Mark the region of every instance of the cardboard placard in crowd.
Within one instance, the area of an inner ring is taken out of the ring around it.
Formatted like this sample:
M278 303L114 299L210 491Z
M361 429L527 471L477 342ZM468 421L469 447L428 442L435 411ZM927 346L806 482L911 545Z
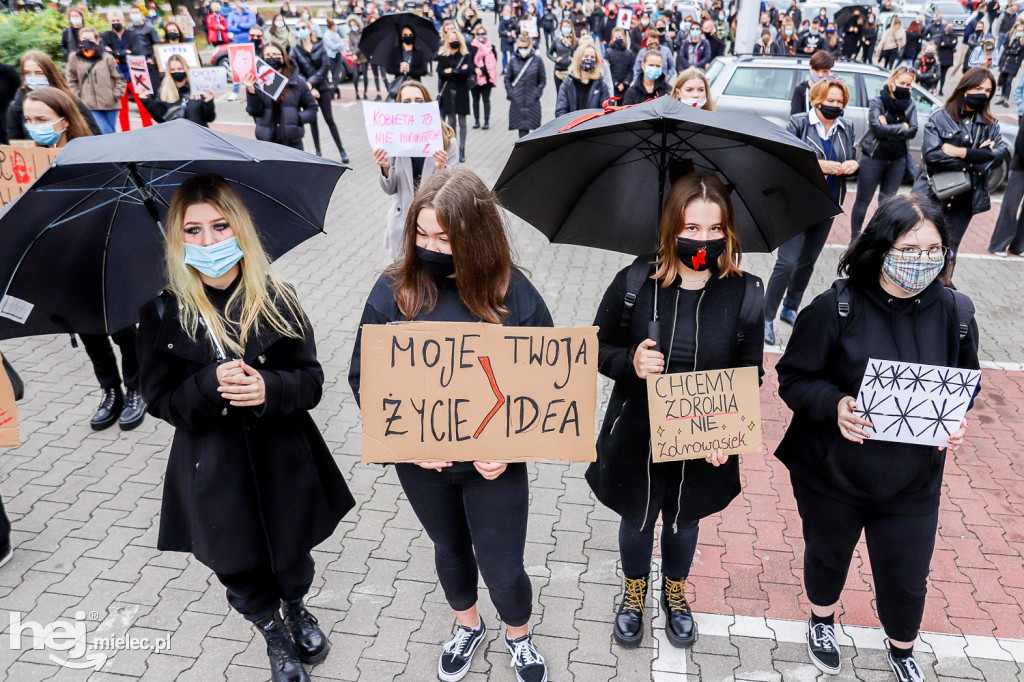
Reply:
M726 455L741 454L760 450L762 446L762 427L758 370L755 366L652 376L647 378L651 440L654 462L663 462L702 458L720 448Z
M360 389L362 421L362 461L383 463L429 461L484 461L507 462L555 460L582 462L595 461L595 424L598 345L595 327L559 328L508 327L481 323L414 322L390 325L366 325L362 326Z
M246 77L250 75L254 77L257 77L256 60L254 45L250 43L232 44L228 47L230 64L232 76L232 82L238 84L243 83Z
M198 52L195 43L184 42L182 43L167 43L154 45L154 58L160 72L166 72L167 64L167 60L173 55L180 55L184 60L188 68L198 68L203 66Z
M60 150L51 148L15 146L0 146L0 207L4 206L27 189L50 165Z
M227 79L227 73L223 68L217 67L209 67L205 68L193 68L189 70L190 89L193 94L200 95L208 91L214 94L225 92L228 90Z
M381 149L391 156L397 157L401 156L426 157L444 149L444 144L438 103L434 101L420 104L407 104L364 101L363 106L364 120L371 149Z
M126 55L125 59L128 66L132 85L137 94L147 94L152 95L154 91L149 72L148 65L144 56Z
M616 28L622 28L628 32L630 30L632 21L634 14L634 10L620 7L617 12Z
M935 446L946 446L950 436L958 430L975 394L982 371L885 360L869 359L857 398L857 414L871 422L874 428L863 427L873 440Z
M0 447L17 447L20 443L18 432L18 417L13 388L5 370L0 370Z
M521 25L521 30L532 38L537 38L539 35L537 23L537 19L534 17L529 18L523 18Z
M266 94L273 100L277 100L281 93L288 84L288 79L282 74L271 67L261 58L257 57L255 70L256 76L256 80L255 87Z

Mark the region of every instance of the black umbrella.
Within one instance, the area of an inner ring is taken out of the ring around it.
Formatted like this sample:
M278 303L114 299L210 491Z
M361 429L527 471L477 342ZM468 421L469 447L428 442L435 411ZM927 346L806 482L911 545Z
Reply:
M841 8L834 13L833 22L841 33L845 30L846 24L852 16L854 11L859 11L862 16L866 16L867 6L863 5L850 5Z
M423 51L430 57L437 54L440 44L440 36L433 22L413 13L401 12L382 16L366 27L359 43L359 50L378 66L385 67L394 48L400 44L400 35L402 28L409 27L413 31L415 38L415 48Z
M672 177L690 168L715 172L733 191L737 228L744 252L768 252L813 224L842 212L822 173L813 150L780 127L755 115L706 111L664 97L608 113L593 110L571 113L550 122L518 141L494 188L505 206L546 235L552 242L581 245L634 254L653 253L657 248L661 206ZM575 125L570 124L587 116L593 117Z
M165 285L163 266L164 240L162 222L174 190L185 180L201 173L217 173L229 179L254 217L265 250L275 258L316 234L321 233L328 203L345 166L285 146L219 133L182 119L113 136L80 137L67 145L35 183L0 212L0 328L0 339L61 332L112 333L137 322L138 309Z

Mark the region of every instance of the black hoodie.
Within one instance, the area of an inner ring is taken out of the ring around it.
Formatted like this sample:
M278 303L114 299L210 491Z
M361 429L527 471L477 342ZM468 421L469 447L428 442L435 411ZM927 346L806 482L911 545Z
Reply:
M844 396L856 396L869 358L974 369L978 369L978 328L973 319L966 339L959 339L959 321L952 293L937 280L916 297L901 299L887 294L878 283L862 288L851 285L851 313L842 322L838 314L836 288L824 292L800 313L785 353L777 366L780 396L795 414L775 454L793 475L820 492L858 506L868 505L881 512L901 514L924 514L937 508L945 456L937 447L868 440L861 445L843 438L838 429L838 404Z

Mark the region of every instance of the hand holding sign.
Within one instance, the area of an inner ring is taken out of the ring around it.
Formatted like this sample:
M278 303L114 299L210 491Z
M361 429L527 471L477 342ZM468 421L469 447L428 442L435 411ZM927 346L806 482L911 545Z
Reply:
M441 120L438 104L434 102L419 104L409 104L374 102L364 102L363 111L368 138L372 149L381 149L389 155L397 157L401 156L428 157L444 150Z

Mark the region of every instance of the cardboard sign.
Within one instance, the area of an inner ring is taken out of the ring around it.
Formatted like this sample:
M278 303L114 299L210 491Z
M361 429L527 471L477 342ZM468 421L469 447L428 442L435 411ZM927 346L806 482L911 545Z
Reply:
M228 91L227 78L227 73L223 68L217 67L210 67L208 68L194 68L189 70L190 88L192 93L202 94L208 91L214 94Z
M18 432L18 417L13 388L6 372L0 368L0 447L17 447L20 443Z
M442 121L437 101L420 104L410 104L375 102L366 101L363 105L364 121L371 149L382 149L390 156L428 157L443 149Z
M525 18L521 21L521 31L533 38L537 38L539 34L538 32L537 21L535 17Z
M0 207L4 206L24 191L49 167L60 150L51 148L0 146Z
M477 323L411 323L362 326L361 408L363 425L362 462L475 461L507 462L549 460L587 462L596 460L594 433L598 350L596 328L526 328Z
M260 58L256 58L256 88L266 94L273 100L277 100L288 83L287 77L275 70Z
M857 413L872 423L873 429L865 428L873 440L937 446L945 446L950 436L958 430L976 392L982 371L883 360L869 359L857 398Z
M634 14L634 10L626 8L619 8L618 11L616 24L616 28L621 28L629 32Z
M147 63L144 56L126 55L125 59L127 63L132 86L138 94L153 94L154 90L151 82Z
M257 75L255 50L253 44L248 43L244 44L233 44L228 46L230 64L232 76L232 82L237 84L243 82L246 77L250 75L254 77Z
M198 68L202 66L201 60L198 52L195 43L183 42L185 43L172 43L158 44L154 45L154 58L160 72L166 72L167 59L173 55L182 56L188 68Z
M647 382L653 462L662 462L702 458L720 448L726 455L741 454L760 450L762 446L762 431L758 371L756 366L707 371L649 376Z

